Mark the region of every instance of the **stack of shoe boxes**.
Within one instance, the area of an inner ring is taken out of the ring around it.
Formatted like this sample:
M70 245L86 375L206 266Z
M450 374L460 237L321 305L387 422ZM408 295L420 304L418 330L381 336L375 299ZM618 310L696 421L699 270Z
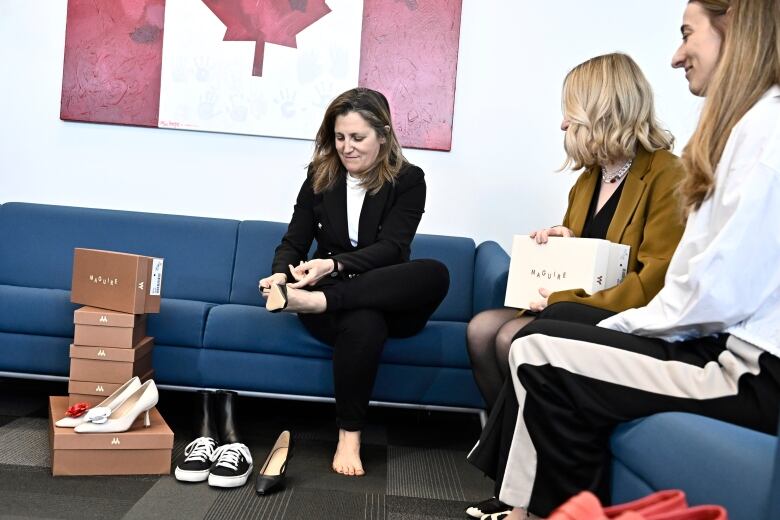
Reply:
M83 401L91 405L98 404L133 376L138 376L142 382L153 377L152 358L153 337L146 337L146 314L137 315L86 306L76 310L74 314L74 342L70 347L69 406Z
M87 305L74 312L74 342L70 347L70 364L69 397L50 397L52 455L52 471L54 475L99 475L168 474L170 469L173 434L155 407L149 414L151 425L145 428L141 415L127 431L108 433L76 433L73 428L61 428L54 425L75 403L86 403L91 407L102 402L135 375L144 381L153 377L152 360L153 338L146 336L147 313L159 313L162 278L162 259L130 254L87 249L75 249L74 256L71 302Z

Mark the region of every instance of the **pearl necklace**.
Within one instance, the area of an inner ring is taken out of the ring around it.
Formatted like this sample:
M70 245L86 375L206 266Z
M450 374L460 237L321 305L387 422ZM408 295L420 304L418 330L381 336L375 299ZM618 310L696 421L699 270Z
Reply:
M610 174L603 165L601 168L602 181L605 183L614 183L620 181L626 174L630 168L633 162L633 158L627 161L622 167L615 171Z

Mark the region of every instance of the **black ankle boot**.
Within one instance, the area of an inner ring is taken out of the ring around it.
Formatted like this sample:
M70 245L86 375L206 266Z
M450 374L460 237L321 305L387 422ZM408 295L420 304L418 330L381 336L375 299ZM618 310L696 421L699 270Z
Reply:
M209 479L212 459L219 445L219 435L215 417L216 397L211 391L198 391L198 416L195 423L196 439L189 443L175 469L175 478L180 481L189 482L201 482Z
M199 399L199 406L200 414L199 421L196 425L196 435L199 437L207 437L216 440L218 444L223 442L219 435L219 431L217 427L217 416L215 413L217 408L218 402L217 396L213 392L201 390L197 392Z
M219 434L221 444L231 444L240 442L238 432L235 423L234 402L237 397L237 393L232 391L218 390L216 393L216 400L214 409L216 414L216 422Z

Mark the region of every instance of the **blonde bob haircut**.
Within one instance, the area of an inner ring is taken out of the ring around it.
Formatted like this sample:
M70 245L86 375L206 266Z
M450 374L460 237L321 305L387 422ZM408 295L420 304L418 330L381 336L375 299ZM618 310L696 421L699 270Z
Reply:
M576 170L597 165L603 165L634 157L638 143L650 152L662 149L671 150L675 139L670 132L662 127L655 116L653 96L651 87L637 64L627 54L613 53L592 58L572 69L564 80L562 94L562 110L570 125L565 133L564 144L567 158L561 169L570 168Z

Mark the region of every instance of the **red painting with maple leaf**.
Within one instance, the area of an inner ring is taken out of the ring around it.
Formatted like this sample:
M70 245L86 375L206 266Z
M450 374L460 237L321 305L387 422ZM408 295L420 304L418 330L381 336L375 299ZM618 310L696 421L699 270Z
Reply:
M311 131L280 130L282 124L293 122L301 129L313 126L302 117L319 118L328 101L355 83L382 91L390 101L395 126L403 147L450 150L462 0L351 0L347 1L301 0L175 0L100 0L68 0L68 8L61 110L61 119L303 138L312 139ZM206 54L181 57L163 70L163 36L177 34L172 27L179 27L194 39L207 44ZM161 122L161 93L185 113L202 116L195 124L169 110ZM285 121L269 120L261 130L237 126L267 119L272 109L282 111ZM197 12L199 22L189 22L186 13L166 19L176 5ZM245 55L246 48L221 42L252 42L255 55ZM236 56L242 56L227 75L219 66ZM202 94L192 88L202 87L207 76L214 80ZM184 106L182 93L196 93L190 105ZM354 33L341 49L338 37ZM260 85L274 84L276 90L257 90ZM266 44L283 46L269 53ZM182 82L182 78L191 78L196 84ZM350 49L348 62L342 49ZM217 32L200 33L206 27ZM301 104L296 111L293 102Z
M330 8L326 5L324 0L240 0L231 2L223 0L202 0L227 28L223 41L255 41L255 51L252 72L253 76L262 76L265 42L296 48L296 35L301 31L330 12Z

